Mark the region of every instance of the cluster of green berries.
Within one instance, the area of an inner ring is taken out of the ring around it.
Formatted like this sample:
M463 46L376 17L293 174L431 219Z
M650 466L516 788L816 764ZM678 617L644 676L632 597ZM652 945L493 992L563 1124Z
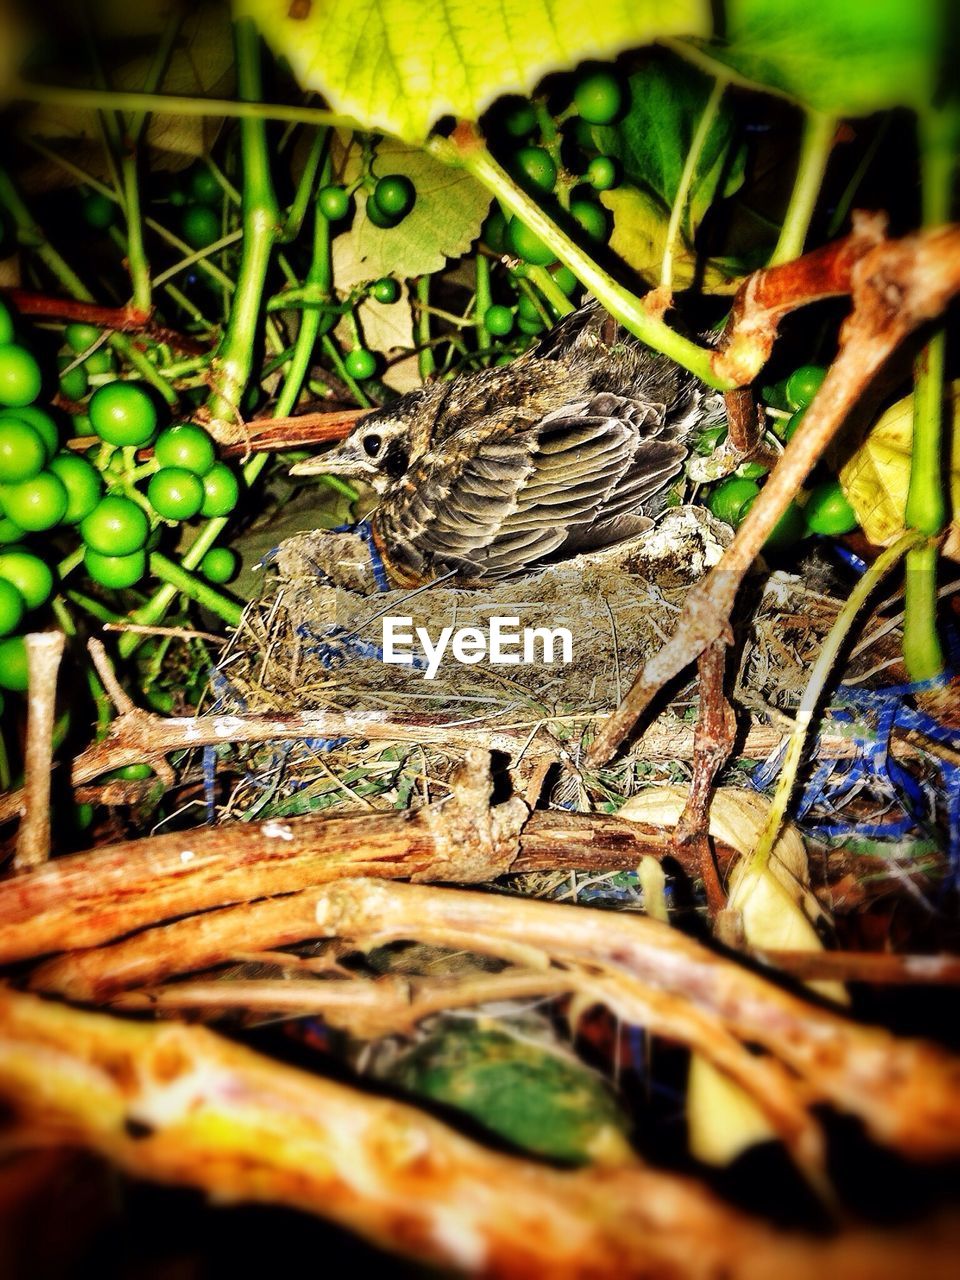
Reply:
M503 117L503 129L512 140L524 143L511 154L509 164L518 182L537 198L548 198L556 192L561 173L558 135L532 143L531 138L540 124L537 113L530 103L523 102ZM564 200L564 210L574 229L595 244L606 243L611 232L606 210L595 199L595 194L616 187L620 178L617 162L611 157L603 154L591 157L579 179L563 173L563 181L569 198ZM582 74L574 84L572 102L567 113L590 125L607 125L616 120L623 107L623 92L617 77L607 70L599 69ZM512 217L506 227L504 248L526 263L544 266L554 262L554 254L541 238L517 217Z
M396 226L413 210L416 199L416 190L410 179L402 174L388 174L376 180L370 179L371 185L366 204L366 215L375 226L386 229ZM348 217L351 207L351 192L342 186L331 184L321 189L318 195L318 207L321 214L331 222L343 221Z
M182 185L175 186L170 193L170 202L180 209L180 232L183 240L193 249L203 249L221 238L224 232L222 216L223 189L211 168L205 164L198 164L189 170Z
M791 502L772 532L766 544L767 550L776 551L788 548L809 534L837 536L853 531L858 525L857 517L836 478L827 478ZM786 379L765 391L765 398L774 408L790 411L790 417L778 419L773 431L786 443L793 435L826 376L826 370L820 366L806 365L799 367ZM760 491L759 481L766 470L757 464L747 462L734 475L717 484L708 497L708 507L715 516L737 527L745 518ZM724 429L713 429L715 444Z
M217 458L214 442L201 427L185 422L158 431L157 413L150 395L135 382L107 380L90 397L84 422L98 439L84 453L62 448L58 423L49 411L35 403L43 385L40 367L30 349L15 340L13 316L0 302L0 688L26 689L26 656L21 631L28 615L45 605L54 591L54 574L44 558L27 544L32 537L74 527L80 535L85 572L94 582L111 589L129 588L142 580L148 571L148 552L158 541L160 523L230 515L240 498L239 482L231 468ZM212 582L228 582L236 570L236 557L228 548L211 548L200 567ZM87 325L69 325L65 336L70 350L81 354L103 340L100 331ZM135 451L153 444L153 462L139 463ZM145 493L138 487L148 473Z

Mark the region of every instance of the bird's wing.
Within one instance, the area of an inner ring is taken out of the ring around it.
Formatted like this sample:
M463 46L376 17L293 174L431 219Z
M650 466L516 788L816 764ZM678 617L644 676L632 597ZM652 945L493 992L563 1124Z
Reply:
M403 514L394 527L402 525L407 539L441 564L466 564L479 574L495 576L511 574L546 558L572 539L580 546L594 545L589 532L628 512L636 512L646 497L664 485L679 468L686 450L664 434L665 406L645 404L606 392L553 412L509 435L495 431L465 454L458 466L442 472L429 464L407 475Z

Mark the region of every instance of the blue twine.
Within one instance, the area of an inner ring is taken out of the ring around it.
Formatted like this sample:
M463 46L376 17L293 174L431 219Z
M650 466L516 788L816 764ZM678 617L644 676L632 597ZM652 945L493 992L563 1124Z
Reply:
M937 800L932 789L922 784L893 757L889 743L895 730L918 733L934 742L960 749L960 732L906 702L907 698L948 685L957 673L949 671L938 677L874 690L842 685L836 690L832 725L848 727L856 752L849 760L823 760L803 787L796 813L802 820L817 805L830 811L831 819L808 822L807 828L822 838L900 838L934 819ZM960 767L932 756L930 761L939 771L947 819L947 855L954 884L960 884ZM901 815L882 822L844 822L836 811L859 784L884 791ZM786 742L774 755L754 769L750 781L758 790L767 788L779 773L786 747Z
M372 526L369 520L365 519L355 524L345 524L335 527L330 531L335 533L342 532L352 533L361 538L367 548L370 559L370 564L377 590L382 593L391 590L389 579L381 556L375 543Z

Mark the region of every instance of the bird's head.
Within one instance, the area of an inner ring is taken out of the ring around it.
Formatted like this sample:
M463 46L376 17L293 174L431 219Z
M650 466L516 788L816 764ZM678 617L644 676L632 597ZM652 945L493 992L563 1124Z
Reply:
M298 476L328 474L361 481L381 494L390 488L426 449L425 434L426 392L417 391L401 397L388 406L365 415L343 441L331 450L296 464L290 474Z

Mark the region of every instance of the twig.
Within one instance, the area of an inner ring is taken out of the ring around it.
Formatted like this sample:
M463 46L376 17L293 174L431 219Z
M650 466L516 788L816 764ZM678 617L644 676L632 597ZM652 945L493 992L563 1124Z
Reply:
M189 354L206 355L209 349L195 339L155 322L149 310L141 309L131 304L119 307L102 306L94 303L55 297L20 289L4 290L4 294L21 314L53 318L70 322L78 322L119 333L143 333L160 342Z
M201 1188L222 1199L283 1204L325 1217L387 1248L450 1270L497 1278L539 1275L559 1279L633 1280L668 1275L676 1280L723 1274L730 1280L820 1280L828 1274L834 1280L898 1280L906 1274L922 1274L926 1280L953 1280L960 1230L947 1219L892 1231L849 1229L831 1238L780 1231L721 1202L694 1181L637 1164L561 1171L490 1151L418 1110L284 1066L202 1028L167 1023L156 1026L69 1009L6 989L0 993L0 1088L28 1140L67 1142L96 1150L137 1177Z
M57 678L65 642L64 632L58 630L27 635L25 639L28 669L28 717L24 767L25 784L23 821L19 830L14 868L19 871L46 863L50 853L50 799Z
M912 331L939 314L960 287L960 227L951 227L921 232L898 241L882 241L878 222L859 219L853 236L783 266L755 273L739 291L732 310L728 344L713 356L716 366L741 383L751 380L767 358L782 316L816 298L852 292L854 308L842 330L840 352L798 429L717 567L689 591L673 637L644 666L623 702L609 718L587 753L587 764L597 768L611 757L656 695L715 639L731 639L730 615L742 581L787 506L887 358Z

